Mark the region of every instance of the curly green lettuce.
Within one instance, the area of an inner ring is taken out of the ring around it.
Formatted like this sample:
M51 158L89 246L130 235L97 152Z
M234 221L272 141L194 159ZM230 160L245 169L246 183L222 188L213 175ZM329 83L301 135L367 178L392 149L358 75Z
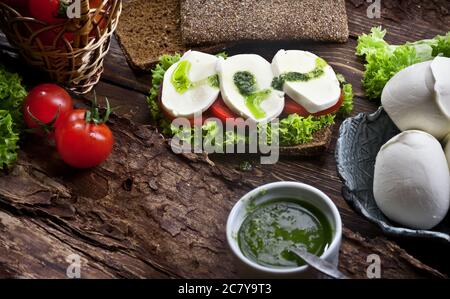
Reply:
M19 136L23 126L23 120L21 110L22 103L27 94L25 89L22 84L21 79L17 74L9 72L0 64L0 169L8 168L12 166L17 159L17 155Z
M278 129L275 133L270 125L262 126L257 126L259 131L266 129L268 141L271 144L271 136L279 135L280 141L280 145L287 146L296 145L312 141L316 132L328 126L334 124L335 115L333 114L317 117L312 116L306 117L301 117L296 114L292 114L285 118L280 120ZM194 138L195 134L194 128L182 129L170 125L170 121L166 120L161 112L158 101L158 95L165 73L170 66L180 60L180 55L177 54L173 56L167 55L163 55L153 71L152 72L152 86L147 100L152 118L158 123L163 133L172 136L177 136L180 140L194 144L195 140ZM206 144L210 144L218 146L223 146L237 144L241 142L248 142L248 138L233 131L225 132L221 142L224 144L217 144L218 140L217 135L219 131L216 122L211 121L204 124L201 129L203 140ZM343 115L351 112L353 108L353 96L351 84L343 84L344 96L344 103L340 111ZM222 57L226 57L226 54L221 54Z
M365 57L366 62L363 80L363 84L366 94L369 99L376 100L380 98L383 88L394 75L403 69L414 64L430 60L439 55L450 57L450 32L443 36L437 36L432 39L428 39L414 42L410 42L403 45L391 45L384 40L387 31L379 27L371 28L371 33L361 35L358 39L358 43L356 49L356 55Z
M158 123L163 117L159 107L158 100L158 94L162 83L164 78L165 73L168 69L172 65L179 61L181 57L178 53L174 55L164 55L160 57L159 62L152 71L152 84L149 95L147 98L147 102L149 107L151 116L154 121Z
M19 133L15 129L13 118L9 112L5 110L0 110L0 169L8 168L12 166L17 159L17 154L19 137Z
M279 136L279 144L282 146L291 146L311 142L314 138L314 134L322 129L334 124L335 116L334 114L330 114L317 117L313 116L303 117L296 114L292 114L287 117L280 120L277 131L274 131L270 123L259 125L259 130L263 130L266 129L267 139L270 145L272 136Z
M337 77L341 85L342 90L344 95L343 103L338 112L339 115L344 117L350 115L353 110L353 98L354 100L353 88L352 84L348 83L347 82L345 78L342 74L337 74Z
M8 111L11 115L14 123L18 126L22 124L22 117L21 108L23 100L26 97L27 93L25 89L22 84L22 80L18 74L9 72L0 64L0 110Z

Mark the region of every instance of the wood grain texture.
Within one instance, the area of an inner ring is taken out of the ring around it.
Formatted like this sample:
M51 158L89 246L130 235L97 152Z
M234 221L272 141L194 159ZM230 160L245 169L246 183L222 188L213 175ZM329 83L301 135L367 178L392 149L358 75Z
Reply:
M450 273L447 250L439 244L424 244L418 241L386 239L375 226L353 212L341 197L341 183L335 172L334 147L340 120L334 130L331 146L323 156L309 159L282 159L275 165L259 165L258 158L243 156L211 156L214 166L207 164L202 157L192 156L180 157L172 154L151 127L145 126L151 123L145 99L150 85L151 74L132 71L115 40L105 61L105 72L96 90L101 100L106 96L118 109L112 125L117 141L113 158L99 168L89 171L74 171L64 166L49 147L34 139L24 140L18 164L10 174L2 174L0 178L0 277L65 277L66 255L74 252L82 257L84 277L236 277L224 239L224 225L227 214L233 203L247 190L264 183L283 180L301 181L318 187L331 197L340 210L346 228L341 254L341 269L352 277L365 277L367 254L381 253L385 278L443 277L426 264L446 274ZM343 73L354 86L356 94L354 113L376 111L377 105L366 100L361 85L363 62L354 55L356 36L379 24L388 29L387 41L395 43L431 37L449 30L447 1L384 1L382 19L373 21L366 16L367 2L347 1L351 39L347 44L319 44L298 42L261 44L256 43L236 45L229 48L230 54L243 53L258 53L269 59L281 48L310 50L325 58L338 72ZM4 38L0 36L1 61L13 66L24 75L27 83L31 86L46 79L22 64ZM248 172L239 171L241 161L250 161L253 168ZM417 9L418 3L427 3L424 10ZM405 18L404 9L412 15Z
M224 230L227 216L234 203L256 184L239 172L218 166L201 156L192 155L178 156L172 153L164 138L149 126L136 126L125 118L113 117L110 125L116 139L113 154L107 162L91 171L75 171L62 164L47 143L37 138L29 138L23 145L17 165L10 173L0 176L0 261L3 277L52 278L61 278L66 275L67 257L72 254L79 254L82 260L82 274L84 278L106 278L115 277L138 278L238 278L231 254L227 247ZM353 278L365 278L367 265L366 256L372 252L379 254L387 269L399 269L397 273L386 271L384 277L442 278L444 275L414 259L394 244L384 239L366 240L347 229L343 238L341 269Z

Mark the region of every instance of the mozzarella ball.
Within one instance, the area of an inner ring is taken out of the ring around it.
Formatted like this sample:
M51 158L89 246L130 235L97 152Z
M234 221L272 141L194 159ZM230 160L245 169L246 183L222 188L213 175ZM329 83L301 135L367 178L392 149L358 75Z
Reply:
M449 170L450 168L450 137L449 135L446 139L445 152L446 157L448 165L449 165Z
M431 229L444 219L448 211L450 202L450 185L449 170L445 155L441 145L434 137L427 133L420 131L405 131L388 141L381 149L376 158L374 180L374 197L379 208L389 219L402 225L415 229Z
M429 133L441 141L450 131L450 58L438 57L433 60L413 65L399 72L388 82L383 91L381 101L385 110L396 125L402 131L415 129L424 131Z

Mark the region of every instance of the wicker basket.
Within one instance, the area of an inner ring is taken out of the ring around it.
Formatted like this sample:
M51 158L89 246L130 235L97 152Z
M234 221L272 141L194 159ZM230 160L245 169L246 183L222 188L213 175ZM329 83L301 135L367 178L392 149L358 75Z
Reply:
M38 67L48 73L52 79L64 85L76 94L84 94L88 92L99 82L103 69L103 60L109 49L111 37L117 26L122 7L122 0L104 0L98 8L89 8L89 0L81 0L81 18L69 19L62 23L50 25L30 17L25 17L15 10L4 3L0 3L0 28L5 34L10 42L30 65Z

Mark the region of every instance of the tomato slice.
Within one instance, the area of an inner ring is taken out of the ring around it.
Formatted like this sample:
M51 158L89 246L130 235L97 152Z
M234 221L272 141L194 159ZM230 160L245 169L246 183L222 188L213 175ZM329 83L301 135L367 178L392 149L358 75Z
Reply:
M288 96L286 94L285 99L285 106L283 112L283 114L288 115L292 114L296 114L303 117L307 117L307 116L311 115L304 107L300 105Z
M333 106L327 109L313 114L315 116L320 116L329 114L337 112L339 110L343 103L344 98L344 94L341 90L341 95L337 103Z
M285 98L285 107L283 111L284 115L288 115L296 113L300 116L306 117L311 115L316 116L321 116L333 113L339 110L339 109L342 105L344 97L344 95L342 91L341 90L341 95L337 103L333 106L325 110L317 112L318 113L312 113L308 112L305 108L286 95Z
M218 99L212 104L208 111L210 112L212 116L217 118L223 122L223 123L227 122L225 121L230 118L235 119L239 117L239 116L232 111L225 103L220 95L219 95Z

